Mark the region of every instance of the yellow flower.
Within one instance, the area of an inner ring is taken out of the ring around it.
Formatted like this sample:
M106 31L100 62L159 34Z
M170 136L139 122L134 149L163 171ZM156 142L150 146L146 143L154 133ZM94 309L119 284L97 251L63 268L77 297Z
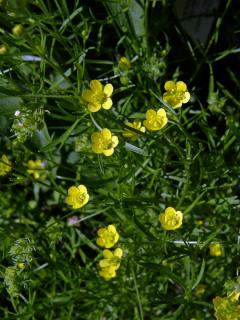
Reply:
M223 248L221 244L218 242L214 243L211 243L209 246L210 255L213 256L217 256L215 257L221 256L223 252Z
M4 153L0 159L0 176L4 176L5 175L12 170L12 164L8 159L6 155Z
M240 309L240 305L239 305L237 300L238 300L239 295L238 293L235 295L231 295L223 298L218 296L213 299L213 301L215 312L214 314L217 320L239 320Z
M28 163L28 168L27 172L31 175L32 175L34 179L39 179L45 172L44 168L45 168L46 165L45 162L38 159L39 160L29 160Z
M113 252L107 249L106 248L103 252L103 255L104 259L100 260L99 265L101 268L105 268L111 266L113 266L116 270L119 268L120 264L120 260L123 254L123 252L121 248L118 248L113 251Z
M195 295L198 297L200 297L205 293L206 289L206 285L202 284L199 284L195 289Z
M199 226L203 225L204 221L202 220L196 220L194 221L195 225Z
M0 45L0 55L3 55L7 53L7 47L4 45Z
M119 67L125 70L127 70L131 67L131 63L130 63L129 59L124 56L122 56L119 60Z
M18 263L17 266L19 269L24 269L25 268L25 264L23 263Z
M103 154L106 156L110 156L113 154L114 150L114 148L118 145L119 141L117 136L112 135L111 131L109 129L105 128L98 132L94 132L91 137L92 143L92 148L93 152L99 154Z
M82 94L82 98L88 103L88 108L90 112L96 112L100 110L102 108L107 110L111 108L112 106L112 102L111 98L110 98L113 92L113 88L112 84L109 83L104 86L97 80L92 80L90 83L90 90L84 90Z
M108 281L113 278L116 277L116 269L112 266L108 266L110 267L102 268L99 272L100 276L101 276L107 281Z
M127 121L126 120L125 125L143 133L146 131L145 127L141 125L141 121L137 120L136 120L131 123ZM139 136L140 135L136 132L130 129L126 128L124 132L123 131L123 136L127 138L129 138L133 141L137 140Z
M68 190L68 195L65 200L66 203L74 209L78 209L84 206L89 200L89 195L87 189L84 185L80 185L78 186L71 186Z
M167 81L164 86L164 87L167 92L166 91L163 95L163 101L167 102L170 105L174 108L178 108L182 106L183 103L187 103L190 99L190 94L187 90L187 86L183 81L179 81L175 83L174 81Z
M160 108L160 109L156 111L152 109L149 109L146 113L146 119L143 123L145 127L149 130L154 131L162 129L167 123L168 120L166 114L165 110L162 108Z
M18 24L14 26L12 30L13 35L18 37L22 35L24 31L24 29L22 25L20 24Z
M98 245L101 247L107 248L108 249L112 247L117 243L119 239L119 235L114 225L108 225L107 227L103 228L101 228L97 231L98 237L96 241L97 245Z
M109 280L114 277L116 276L116 270L118 270L120 266L120 262L123 254L123 252L121 248L118 248L113 251L113 252L109 250L105 250L103 251L103 255L104 259L100 260L99 265L101 269L100 273L99 271L100 276L104 277L106 279L104 280Z
M165 213L161 213L159 217L160 222L162 226L165 230L173 230L177 229L182 226L183 215L181 211L177 211L173 208L171 207L169 207L165 209Z

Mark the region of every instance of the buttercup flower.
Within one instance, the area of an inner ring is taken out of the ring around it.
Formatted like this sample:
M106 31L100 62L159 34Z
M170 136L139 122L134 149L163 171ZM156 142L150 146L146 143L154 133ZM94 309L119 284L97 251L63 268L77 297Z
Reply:
M24 269L25 268L25 264L23 263L18 263L17 266L19 269Z
M139 131L143 133L146 131L145 127L141 125L141 121L137 120L136 120L131 123L127 121L125 123L127 126ZM136 132L130 129L126 128L124 132L123 131L123 136L127 138L129 138L133 141L137 140L139 136L140 135Z
M104 86L97 80L92 80L90 83L90 90L84 90L82 94L82 98L88 103L88 108L90 112L96 112L100 110L102 108L107 110L111 108L112 106L112 102L111 98L110 98L113 92L113 88L112 84L109 83Z
M173 230L177 229L182 226L183 215L181 211L177 211L173 208L171 207L167 207L169 208L166 208L165 212L160 214L159 219L162 226L165 230Z
M123 254L123 252L121 248L118 248L113 251L113 252L109 250L105 250L103 251L103 255L104 259L100 260L99 265L101 269L99 273L106 281L107 279L107 281L116 276L116 270L118 270L120 266L120 261Z
M183 103L187 103L190 99L190 94L187 90L187 86L183 81L179 81L175 83L174 81L167 81L164 86L164 87L167 92L166 91L163 95L163 101L167 102L170 105L175 109L181 107Z
M199 284L195 289L195 295L199 297L200 297L205 293L206 289L206 285L202 284Z
M7 53L7 47L4 45L0 45L0 55L3 55Z
M240 293L234 292L232 294L228 296L223 298L218 296L213 299L213 301L215 312L214 314L217 320L239 320L240 308L238 301Z
M4 153L0 159L0 176L4 176L5 175L12 170L12 164L8 159L6 155Z
M18 24L14 26L12 30L13 35L18 37L22 35L24 31L24 29L22 25L20 24Z
M149 130L154 131L162 129L167 123L168 120L166 114L165 110L162 108L160 108L160 109L156 111L152 109L149 109L146 113L146 119L143 123L145 127Z
M91 137L92 143L92 148L93 152L99 154L103 154L106 156L110 156L113 154L114 150L114 148L118 145L119 141L117 136L112 135L111 131L109 129L105 128L98 132L94 132Z
M34 179L39 179L45 172L44 167L45 169L46 163L44 161L37 159L39 160L29 160L28 163L28 168L27 172L31 175L32 175Z
M107 248L108 249L112 247L117 243L119 239L119 235L114 225L108 225L107 227L103 228L101 228L97 231L98 237L96 241L97 245L98 245L101 247Z
M124 56L122 56L119 60L119 67L125 70L127 70L131 67L131 63L130 63L129 59Z
M71 186L68 190L68 195L65 200L66 203L74 209L78 209L84 206L89 200L89 195L87 189L84 185L80 185L78 186Z
M223 252L223 248L222 245L218 242L214 243L211 243L209 246L209 252L211 256L217 256L215 257L221 256Z

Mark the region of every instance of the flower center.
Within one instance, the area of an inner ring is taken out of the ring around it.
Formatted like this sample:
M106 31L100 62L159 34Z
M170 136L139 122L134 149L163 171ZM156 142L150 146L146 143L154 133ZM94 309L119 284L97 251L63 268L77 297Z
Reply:
M102 105L107 99L107 97L105 93L103 92L95 92L93 98L93 99L96 103L100 103Z
M105 140L104 143L104 150L108 150L112 148L113 147L113 143L111 139L107 139L109 140Z
M169 224L171 226L176 226L174 225L178 224L178 220L179 220L177 216L171 216L173 217L169 217L167 220L167 224Z
M78 194L75 200L76 203L83 203L85 198L85 194Z
M169 91L171 92L170 93L176 100L181 101L183 100L185 96L185 92L180 90L173 89Z

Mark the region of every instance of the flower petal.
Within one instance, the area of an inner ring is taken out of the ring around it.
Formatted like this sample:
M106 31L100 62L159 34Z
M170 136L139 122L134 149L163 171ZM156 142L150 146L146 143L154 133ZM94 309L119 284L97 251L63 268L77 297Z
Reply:
M109 97L111 96L113 92L113 88L112 84L109 83L105 85L103 90L106 96Z
M94 93L103 91L103 87L99 80L92 80L90 83L90 87L91 89Z
M118 137L116 136L112 136L112 140L111 138L112 142L112 147L116 147L118 145L119 141Z
M83 206L87 203L88 203L89 199L89 194L86 194L84 199L82 203L82 207Z
M92 101L94 98L94 93L90 90L84 90L82 94L82 99L86 101L87 102L92 102Z
M97 154L101 154L103 152L102 147L101 145L93 144L92 145L92 151Z
M106 156L111 156L114 152L114 148L110 148L112 149L104 150L103 149L103 154Z
M113 253L109 250L105 249L103 252L104 259L105 258L109 259L113 258Z
M91 140L93 144L98 144L102 142L102 136L101 132L94 132L91 136Z
M159 217L159 219L162 225L166 224L165 223L165 214L163 213L161 213Z
M78 203L78 202L72 205L73 210L74 209L78 209L82 207L82 203Z
M146 116L147 119L156 117L156 111L153 109L149 109L148 111L147 109Z
M174 81L167 81L164 86L164 88L166 91L175 90L176 89L176 85Z
M102 105L98 102L94 102L94 105L93 103L89 103L88 106L89 111L92 112L96 112L100 110L101 106Z
M80 185L77 187L81 194L82 193L87 193L87 189L84 185Z
M114 256L120 259L121 259L121 258L123 254L123 252L121 248L117 248L116 250L115 248L113 255L114 253Z
M184 91L184 93L187 89L187 85L182 81L179 81L176 83L176 87L177 91Z
M105 232L106 232L105 228L100 228L97 232L98 236L101 236L99 237L104 236Z
M107 229L108 229L109 232L116 233L116 227L113 225L108 225Z
M170 105L174 108L172 109L175 109L180 108L182 105L182 100L181 102L175 101L175 102Z
M170 216L174 216L176 212L174 208L173 207L169 207L165 209L165 214L167 217Z
M102 238L97 238L96 242L98 246L103 247L105 247L105 243Z
M157 114L157 116L166 117L166 112L163 108L159 108L161 109L158 109Z
M134 129L139 130L141 129L141 121L140 120L137 120L133 121L133 123L131 125Z
M78 194L78 192L79 192L77 187L75 186L71 186L68 190L68 195L72 196Z
M108 110L112 107L113 102L112 102L111 98L107 98L103 103L102 105L103 109Z
M107 259L103 259L99 261L99 265L101 268L105 268L110 266L110 261Z
M106 128L102 129L101 133L103 138L103 139L110 140L112 137L111 131L109 129Z
M163 101L166 102L171 105L171 102L173 98L172 94L170 94L167 92L166 91L163 95Z
M182 100L183 103L187 103L190 99L190 94L187 90L187 92L185 92L184 97Z

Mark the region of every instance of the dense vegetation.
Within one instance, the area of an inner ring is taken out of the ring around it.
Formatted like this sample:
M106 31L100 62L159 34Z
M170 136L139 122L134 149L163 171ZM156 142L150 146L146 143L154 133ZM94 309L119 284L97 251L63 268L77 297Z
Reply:
M158 0L85 1L1 0L0 5L0 179L1 290L0 319L81 319L86 320L123 319L238 320L240 313L238 299L240 294L239 265L239 208L240 116L239 51L239 5L232 1L222 1L197 15L193 8L183 17L176 1ZM196 16L201 30L195 31Z

